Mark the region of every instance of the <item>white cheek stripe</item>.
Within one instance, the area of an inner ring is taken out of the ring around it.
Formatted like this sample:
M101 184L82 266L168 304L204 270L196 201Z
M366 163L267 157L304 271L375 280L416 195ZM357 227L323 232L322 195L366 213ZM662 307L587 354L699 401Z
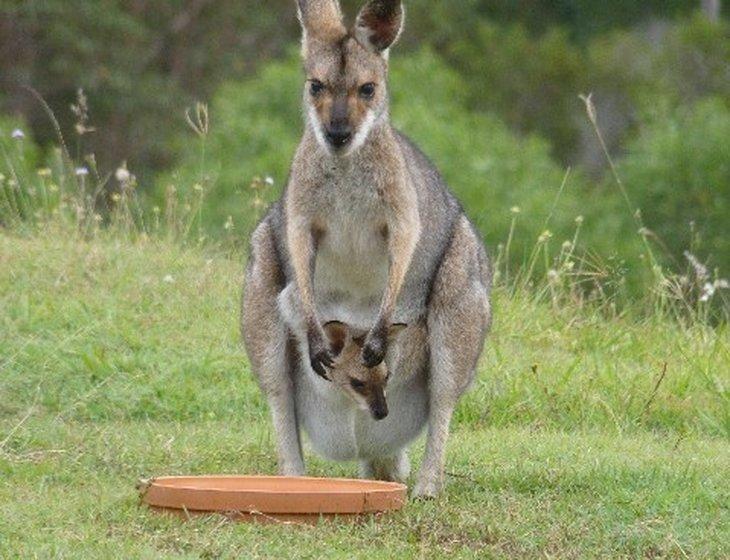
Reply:
M347 151L347 155L350 155L360 149L366 140L376 120L376 114L371 110L369 110L359 129L352 140L350 147Z
M369 109L362 123L350 144L344 155L349 156L361 148L365 142L377 119L376 113ZM309 123L315 135L316 140L327 153L331 154L332 150L324 135L323 128L320 122L315 108L310 105L307 111L307 115Z
M308 118L310 125L314 132L317 141L326 152L330 154L330 148L325 138L321 123L319 121L318 116L316 110L314 106L310 105L307 112Z

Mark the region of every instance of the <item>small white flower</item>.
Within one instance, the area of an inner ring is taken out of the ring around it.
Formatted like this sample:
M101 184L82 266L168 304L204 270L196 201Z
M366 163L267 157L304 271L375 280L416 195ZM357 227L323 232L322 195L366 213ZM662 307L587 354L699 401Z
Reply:
M517 214L521 213L521 208L518 206L513 206L512 208L511 206L510 212L513 214Z
M269 186L273 186L274 184L274 180L272 177L268 176L265 179L265 183Z
M700 299L701 302L706 302L714 296L716 289L715 285L708 282L703 285L702 292Z
M569 251L572 250L573 246L571 241L565 240L562 245L562 249L565 251Z
M544 243L548 241L548 240L552 238L552 233L550 230L546 230L539 236L538 241L540 243Z
M130 173L126 167L121 167L116 170L115 175L116 180L121 183L126 183L130 181L131 177Z
M575 222L577 225L581 225L584 221L584 217L581 215L580 215L575 218Z
M25 134L21 129L17 128L13 130L11 134L11 138L17 140L21 140L25 138Z
M702 280L706 280L709 276L709 272L705 265L702 264L697 257L688 251L685 251L684 254L685 258L687 259L694 271L697 279Z
M79 177L84 177L88 175L89 174L89 170L85 167L79 167L75 169L75 175Z
M729 280L723 279L719 279L715 281L715 288L718 289L730 289L730 282L727 281Z
M168 274L169 275L164 276L163 281L164 282L170 284L174 283L175 281L175 280L173 276Z
M553 269L550 269L547 274L548 280L552 283L556 282L559 278L559 272Z

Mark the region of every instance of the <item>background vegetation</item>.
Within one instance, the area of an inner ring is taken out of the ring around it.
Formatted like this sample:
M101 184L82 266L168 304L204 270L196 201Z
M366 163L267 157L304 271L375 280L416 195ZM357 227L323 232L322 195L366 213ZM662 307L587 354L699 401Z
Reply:
M721 274L730 269L730 251L725 220L730 192L730 159L726 142L730 112L730 28L727 3L693 0L610 3L586 0L498 2L478 0L408 6L408 29L394 54L393 85L395 123L416 139L441 168L494 251L505 241L517 206L520 222L509 258L516 265L525 264L538 237L547 229L555 246L573 238L576 217L584 220L577 243L587 263L609 265L625 278L624 296L633 298L646 279L641 259L649 259L639 228L651 241L655 264L690 273L685 250ZM44 1L2 4L0 22L0 110L25 123L26 143L35 140L37 162L52 160L58 133L41 102L23 86L33 86L55 113L63 130L77 130L68 140L70 154L81 162L91 153L102 176L124 165L133 172L148 205L159 205L170 185L184 192L202 185L205 193L205 235L219 237L232 229L243 239L268 202L279 194L301 128L300 105L301 74L296 54L299 30L290 0L266 2L193 0L186 2ZM578 95L592 92L603 139L622 176L631 202L629 211ZM210 124L203 138L192 135L183 115L197 99L209 103ZM86 94L86 119L79 128L78 100L79 87ZM360 2L347 0L342 5L352 18ZM638 209L644 217L639 227L632 214ZM119 188L111 174L105 190ZM3 120L4 142L13 129Z

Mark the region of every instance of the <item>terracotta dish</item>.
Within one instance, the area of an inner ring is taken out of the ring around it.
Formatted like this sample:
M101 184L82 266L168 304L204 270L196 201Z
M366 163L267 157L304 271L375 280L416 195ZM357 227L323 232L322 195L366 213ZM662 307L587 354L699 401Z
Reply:
M239 520L276 521L296 521L315 522L323 518L334 517L351 517L397 510L403 506L406 500L406 486L398 483L364 480L260 476L186 476L182 477L164 477L153 479L144 485L142 500L156 510L168 511L186 516L198 514L222 513Z

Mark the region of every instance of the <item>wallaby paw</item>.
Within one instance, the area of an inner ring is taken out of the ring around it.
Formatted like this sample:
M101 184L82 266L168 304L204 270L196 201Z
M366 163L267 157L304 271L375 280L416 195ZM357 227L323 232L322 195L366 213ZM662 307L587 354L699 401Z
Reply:
M442 484L435 480L418 480L412 492L413 498L420 499L435 499L439 494L442 488Z
M326 368L332 368L334 364L334 358L323 336L315 331L308 335L308 340L310 364L315 373L324 379L329 381Z
M382 363L385 357L387 348L387 341L385 336L371 333L366 339L362 352L362 357L364 365L369 368L375 367Z

